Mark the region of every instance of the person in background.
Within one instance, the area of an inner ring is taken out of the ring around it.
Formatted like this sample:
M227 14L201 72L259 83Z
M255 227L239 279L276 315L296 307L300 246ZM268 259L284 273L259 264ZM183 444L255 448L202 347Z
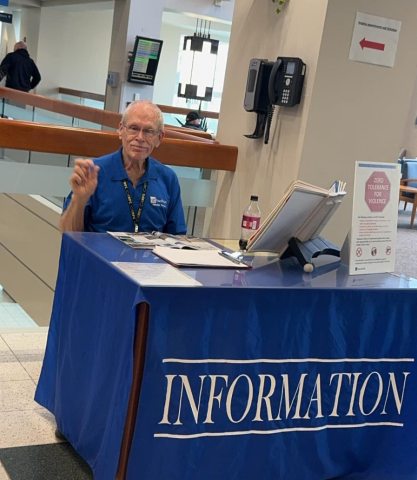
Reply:
M26 92L36 87L41 82L41 75L34 61L30 57L28 52L26 43L24 41L20 41L15 44L13 52L7 54L2 61L0 65L0 80L6 75L6 87Z
M123 146L117 151L96 159L76 159L70 182L72 191L65 201L60 222L60 231L126 232L146 232L157 231L172 234L186 234L186 227L178 178L173 170L151 157L152 151L159 146L164 136L163 116L161 110L150 101L140 100L129 104L122 116L118 132Z
M197 111L191 111L187 114L186 119L186 121L184 125L184 127L205 131L205 129L203 123L203 119Z

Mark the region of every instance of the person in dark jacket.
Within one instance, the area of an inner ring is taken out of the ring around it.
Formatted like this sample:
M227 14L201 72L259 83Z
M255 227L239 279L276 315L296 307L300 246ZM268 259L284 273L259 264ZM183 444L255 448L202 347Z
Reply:
M190 111L187 115L185 124L183 124L184 127L191 128L193 129L207 131L205 119L196 111Z
M13 52L7 54L0 65L0 80L6 75L6 81L5 86L14 89L27 92L37 86L41 80L41 76L35 62L31 59L27 50L26 42L20 41L15 44Z

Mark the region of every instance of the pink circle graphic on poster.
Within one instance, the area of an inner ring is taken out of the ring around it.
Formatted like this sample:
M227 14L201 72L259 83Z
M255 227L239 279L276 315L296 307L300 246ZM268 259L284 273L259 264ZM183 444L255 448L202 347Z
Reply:
M365 187L365 201L372 212L382 212L386 206L389 202L390 196L391 184L388 178L384 172L374 171L370 176L366 182Z

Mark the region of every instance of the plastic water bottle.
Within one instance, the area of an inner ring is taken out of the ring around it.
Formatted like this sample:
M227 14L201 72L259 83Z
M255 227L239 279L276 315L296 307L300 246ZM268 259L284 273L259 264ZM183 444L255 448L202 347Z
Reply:
M250 198L250 202L244 210L242 217L241 228L241 237L239 241L239 246L241 250L245 250L249 239L256 231L260 227L260 222L261 214L258 203L258 196L252 195Z

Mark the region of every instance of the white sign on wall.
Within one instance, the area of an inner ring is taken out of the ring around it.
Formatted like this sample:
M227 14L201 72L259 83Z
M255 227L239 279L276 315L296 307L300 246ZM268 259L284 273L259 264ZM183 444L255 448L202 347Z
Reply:
M393 67L399 38L399 34L401 27L401 21L399 21L357 12L355 22L349 56L350 60L390 67Z

